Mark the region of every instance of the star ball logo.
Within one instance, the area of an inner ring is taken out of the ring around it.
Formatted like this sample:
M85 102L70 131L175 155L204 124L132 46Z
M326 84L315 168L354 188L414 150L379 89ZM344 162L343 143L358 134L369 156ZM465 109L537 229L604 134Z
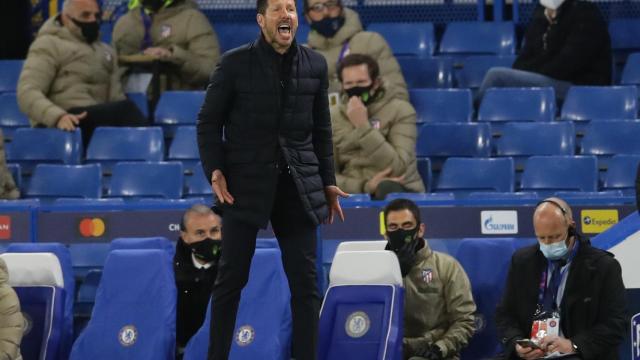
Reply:
M79 232L82 237L100 237L104 235L106 228L104 220L100 218L82 218L79 223Z

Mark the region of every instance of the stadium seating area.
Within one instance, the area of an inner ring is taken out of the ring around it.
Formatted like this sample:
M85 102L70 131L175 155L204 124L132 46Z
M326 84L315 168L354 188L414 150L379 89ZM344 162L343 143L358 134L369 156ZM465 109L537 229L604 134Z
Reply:
M476 110L473 97L489 67L512 65L519 47L515 22L448 22L441 32L431 22L370 22L366 28L384 35L402 68L418 120L417 166L428 192L423 194L389 194L386 200L407 197L423 203L462 200L506 202L525 200L535 201L548 195L587 199L607 198L614 203L628 202L635 193L635 170L640 163L640 125L637 87L640 83L639 19L612 19L609 26L620 81L605 87L573 86L562 104L557 104L552 88L490 89ZM44 359L171 359L174 351L175 295L170 258L174 243L162 238L145 239L119 239L112 242L64 245L56 243L10 244L1 256L10 266L12 282L23 304L23 311L34 319L33 329L24 340L24 360L46 355ZM204 92L164 91L151 117L153 126L145 128L98 128L84 149L79 131L69 133L53 129L30 128L28 118L18 110L15 92L22 61L0 60L0 120L9 168L25 199L39 199L39 204L116 204L153 202L161 199L210 202L212 190L200 165L195 124ZM353 266L364 257L347 252L379 249L379 244L344 244L337 250L322 311L320 326L321 359L335 359L334 354L371 354L371 358L398 359L402 333L397 314L402 312L402 289L391 258L383 254L369 254L380 267L372 269ZM281 254L272 240L259 241L249 282L240 305L238 335L244 326L272 336L245 347L233 345L234 359L286 358L290 339L289 293L278 260ZM465 360L494 355L499 348L492 319L511 253L529 240L507 238L475 239L461 240L455 249L446 251L457 258L469 274L483 327L462 355ZM344 323L346 314L357 302L382 304L371 321L392 335L386 338L372 333L345 348L345 338L331 329ZM257 29L254 23L232 22L215 25L223 52L256 38ZM207 322L188 346L184 359L200 359L207 346L208 328ZM346 201L368 207L372 203L369 194L354 194ZM146 114L148 107L144 94L128 94ZM310 28L302 23L297 36L304 42ZM141 296L154 299L142 307L135 300ZM103 333L118 334L105 340ZM24 271L25 264L38 268ZM331 266L333 256L324 263Z

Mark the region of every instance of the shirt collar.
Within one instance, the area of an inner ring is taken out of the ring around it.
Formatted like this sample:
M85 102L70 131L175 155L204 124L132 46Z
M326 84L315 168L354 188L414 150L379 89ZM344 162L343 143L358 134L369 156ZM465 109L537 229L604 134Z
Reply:
M204 264L202 264L198 261L197 260L194 254L191 254L191 258L194 266L196 269L209 269L212 265L213 267L213 262L209 262Z

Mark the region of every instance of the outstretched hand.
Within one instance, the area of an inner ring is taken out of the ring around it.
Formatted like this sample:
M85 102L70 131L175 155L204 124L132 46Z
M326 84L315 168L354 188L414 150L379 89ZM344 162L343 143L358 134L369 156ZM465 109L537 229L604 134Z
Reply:
M228 191L227 187L226 178L220 170L214 170L211 179L212 189L221 204L227 203L231 205L234 203L234 199L232 195Z
M332 186L325 187L325 195L327 203L329 210L329 216L325 223L329 224L333 224L334 215L336 214L340 217L341 221L344 221L344 215L341 207L339 201L339 197L348 198L349 194L346 193L336 186Z

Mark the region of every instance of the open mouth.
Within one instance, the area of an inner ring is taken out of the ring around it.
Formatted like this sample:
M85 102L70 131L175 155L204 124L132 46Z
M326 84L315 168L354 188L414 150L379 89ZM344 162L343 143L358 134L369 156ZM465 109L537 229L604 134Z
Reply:
M277 27L278 33L285 35L284 34L288 35L291 34L291 25L287 23L282 23Z

